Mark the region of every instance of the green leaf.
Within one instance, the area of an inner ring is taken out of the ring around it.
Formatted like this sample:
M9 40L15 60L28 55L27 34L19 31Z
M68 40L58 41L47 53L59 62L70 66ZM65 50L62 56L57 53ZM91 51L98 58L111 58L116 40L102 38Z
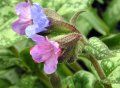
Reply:
M28 76L24 76L20 79L22 80L18 80L20 81L15 85L10 87L11 88L34 88L35 80L36 82L37 77L29 75Z
M4 79L7 80L12 84L16 84L19 80L19 78L15 70L13 69L9 69L11 70L4 70L0 71L0 79Z
M30 54L30 48L28 48L24 49L24 50L20 52L20 58L21 58L24 65L25 67L26 65L27 70L30 71L34 71L35 69L36 64L34 62L31 55Z
M119 16L120 12L120 4L119 6L120 0L112 0L109 4L107 8L107 9L104 14L104 18L105 22L109 25L112 30L113 30L117 22L120 21L120 14Z
M92 74L86 71L80 70L82 71L80 71L76 73L72 76L69 76L62 80L63 88L104 88L102 84L101 82L100 84L100 81L96 79L96 77Z
M106 69L105 73L106 71L106 75L108 75L116 68L118 68L116 67L120 65L120 50L115 50L117 51L113 51L111 52L115 55L114 56L107 58L105 58L105 59L101 61L101 66L102 66L105 71ZM108 71L108 72L107 73L107 71Z
M7 88L11 85L9 81L4 79L0 79L0 88Z
M68 21L69 21L74 14L75 13L81 10L84 10L85 9L93 3L93 0L83 0L85 1L79 0L68 0L70 1L66 1L66 2L57 12L61 15ZM92 28L91 24L85 19L80 16L76 22L76 27L82 34L87 35L90 31Z
M60 15L64 15L70 13L68 14L73 13L80 10L84 9L88 6L92 4L93 0L83 0L85 1L81 0L70 0L66 2L58 11L58 12Z
M50 7L55 7L53 8L57 11L68 1L66 0L52 0L54 1L50 3L52 3L52 6Z
M90 31L91 31L92 27L92 25L85 19L80 16L76 22L76 26L79 31L84 35L87 36Z
M113 57L107 58L105 59L107 60L103 60L101 61L101 65L106 74L108 79L110 82L111 84L112 82L112 87L115 88L119 88L120 84L119 85L120 81L120 73L119 75L120 67L120 50L115 50L114 52L113 50L114 56Z
M3 47L1 48L5 47L9 47L13 45L15 43L22 40L23 39L25 38L23 37L22 37L14 32L11 28L12 27L10 27L13 21L14 20L16 19L11 18L13 19L8 20L5 24L0 27L0 47Z
M64 3L68 0L43 0L45 1L41 0L33 0L33 2L39 2L42 6L46 8L46 7L49 8L50 8L56 11L60 9L63 4L64 6Z
M85 71L80 71L76 73L75 72L73 79L74 79L75 87L76 88L94 88L95 82L97 81L95 77L93 77L95 76L90 73Z
M10 57L14 57L13 53L9 50L7 49L0 48L0 58L6 56Z
M103 69L107 77L114 69L115 67L115 64L109 59L104 59L103 61L102 59L101 66Z
M1 48L5 47L9 47L16 43L17 42L18 42L23 39L24 39L26 38L22 37L14 32L11 27L12 23L17 19L15 13L14 15L15 9L14 8L16 3L18 3L18 1L16 0L6 0L8 1L4 0L5 1L1 0L0 3L1 1L0 6L0 10L1 8L0 15L0 19L1 17L0 22L0 47L3 47Z
M58 15L59 14L65 17L66 18L64 19L69 18L69 20L74 13L75 12L80 10L81 9L85 8L90 5L92 4L93 0L83 0L85 1L79 0L80 1L76 0L68 0L70 1L64 0L51 0L53 1L47 0L44 1L40 0L36 0L39 2L45 7L52 8L52 9L57 11L59 13L57 14L56 13L56 12L49 9L49 12L48 10L49 13L46 13L46 11L45 12L47 15L49 17L56 18L60 19L59 18L62 18L60 16L58 17ZM90 24L91 23L86 22L88 21L80 18L78 22L77 20L77 24L78 28L80 31L81 32L86 35L88 34L92 27ZM60 28L56 28L58 29L62 29L64 27ZM68 9L67 6L68 6L70 5L70 6ZM56 33L60 33L58 32L60 31L56 32ZM62 13L66 12L65 13L65 14ZM82 26L85 25L87 26ZM80 6L79 4L80 2ZM71 13L72 11L72 15Z
M119 88L120 86L120 73L119 75L120 70L120 66L118 66L115 70L114 68L114 72L113 70L108 77L108 78L112 84L112 88Z
M14 55L10 50L6 49L0 49L0 70L8 68L19 64L20 60L14 56Z
M105 35L109 34L109 28L101 18L100 20L100 18L94 10L95 9L89 8L88 7L85 11L87 12L81 13L80 17L81 15L81 19L83 17L85 19L91 24L94 29L103 35Z
M93 9L89 8L88 8L92 3L94 1L90 0L83 0L85 1L79 0L80 1L76 0L72 0L68 1L68 3L65 3L58 11L59 14L64 16L66 19L70 19L72 15L76 12L80 10L85 10L86 12L81 13L80 17L81 19L78 19L77 23L77 27L79 31L83 33L84 34L87 30L87 34L92 28L93 26L95 29L95 30L104 35L107 35L109 32L109 28L104 22L104 21L97 16L97 14ZM79 26L83 26L82 25L86 26L84 28L86 29L81 29L83 28ZM85 24L88 26L83 25ZM82 18L84 20L81 20ZM82 22L84 23L81 23Z
M0 0L1 4L0 2L0 10L1 8L0 15L0 19L1 17L0 22L0 27L3 27L4 24L8 21L16 15L13 13L14 11L13 7L15 6L15 3L19 2L15 0L9 0L5 1L7 0L2 1L4 0ZM8 26L8 25L7 24L7 26ZM1 31L1 28L0 29Z
M70 76L69 76L63 80L62 83L63 84L62 88L75 88L73 78Z
M102 38L102 41L111 49L120 49L120 33L116 34L112 34L104 38Z
M87 68L88 68L90 72L94 74L97 79L99 79L99 77L94 67L90 61L85 57L83 57L79 56L78 58L78 62L81 61L83 62L81 63L84 63ZM80 53L80 55L81 55L81 54Z
M89 39L88 44L89 45L85 46L85 50L89 53L90 53L96 56L97 57L99 58L97 59L102 59L106 57L112 56L112 54L108 47L99 39L95 37L93 37Z

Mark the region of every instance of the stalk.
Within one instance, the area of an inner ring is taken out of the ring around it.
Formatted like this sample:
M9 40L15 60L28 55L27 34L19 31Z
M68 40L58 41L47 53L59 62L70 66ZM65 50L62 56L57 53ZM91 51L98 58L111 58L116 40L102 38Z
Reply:
M97 57L92 56L94 55L88 54L87 56L89 60L90 60L97 72L101 80L105 80L106 78L106 76L103 70L99 64L96 58ZM112 88L111 84L109 83L103 83L104 87L107 88Z
M41 83L42 81L44 85L45 84L47 88L52 88L52 86L49 80L49 77L48 77L42 72L40 70L37 64L36 69L36 74L39 78L41 81Z
M70 23L75 26L76 26L76 22L79 17L81 13L86 12L83 10L79 10L81 11L76 12L72 17L70 20Z
M55 73L52 74L48 76L50 76L50 81L52 85L53 88L62 88L61 80L59 76Z
M68 63L68 66L76 72L82 70L82 67L76 62L72 62L74 63Z

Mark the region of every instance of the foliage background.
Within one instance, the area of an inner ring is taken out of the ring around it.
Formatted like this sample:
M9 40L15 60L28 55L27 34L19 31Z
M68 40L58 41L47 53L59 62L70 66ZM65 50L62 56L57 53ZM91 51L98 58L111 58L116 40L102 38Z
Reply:
M112 85L113 88L119 88L120 84L120 73L119 75L120 69L120 32L119 34L120 28L120 0L34 0L32 1L40 3L43 7L48 8L50 8L54 10L59 14L64 17L64 19L68 22L74 13L80 10L85 10L85 12L81 13L79 18L77 21L77 27L80 32L89 39L88 41L90 45L91 46L86 46L87 51L88 51L99 57L100 59L98 60L106 75ZM0 0L0 88L49 88L50 84L48 78L44 73L42 69L43 65L43 64L36 65L32 60L30 55L29 54L29 48L34 44L31 41L24 37L21 37L11 30L11 26L12 22L18 17L15 14L15 5L19 2L21 2L21 0ZM85 56L84 58L80 53L79 58L80 59L75 62L80 66L76 66L74 63L70 64L59 64L57 72L60 76L62 80L63 84L68 84L63 86L65 87L63 88L103 88L103 87L99 78L95 70L90 61L88 61ZM111 57L111 53L113 54ZM97 37L99 38L94 38Z

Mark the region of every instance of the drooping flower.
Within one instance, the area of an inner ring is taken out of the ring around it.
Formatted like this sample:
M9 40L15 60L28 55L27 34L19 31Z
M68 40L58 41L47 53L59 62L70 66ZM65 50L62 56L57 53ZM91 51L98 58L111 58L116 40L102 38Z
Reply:
M60 57L61 50L58 43L57 42L48 40L47 36L46 38L42 36L38 35L36 35L32 37L32 40L36 42L37 46L36 44L30 51L30 53L33 59L36 63L44 62L44 69L45 73L50 74L55 72L57 68L58 60L59 55Z
M29 5L31 4L27 2L23 2L19 3L16 7L16 12L19 17L19 19L12 24L12 27L14 31L21 35L25 35L25 34L29 37L30 37L35 34L46 30L48 29L44 28L49 26L49 21L44 13L43 9L42 8L39 4L35 3L33 5Z

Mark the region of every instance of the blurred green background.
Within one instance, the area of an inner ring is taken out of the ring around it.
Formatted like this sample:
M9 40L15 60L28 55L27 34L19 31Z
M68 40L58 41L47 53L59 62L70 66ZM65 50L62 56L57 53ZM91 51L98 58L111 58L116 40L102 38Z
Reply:
M107 69L106 75L110 78L118 81L113 82L113 88L120 88L120 81L119 83L120 77L119 73L120 71L120 39L120 0L33 0L33 2L35 2L39 3L45 8L49 8L54 10L65 19L65 21L69 22L70 18L78 11L83 10L86 12L81 13L76 23L77 23L77 29L85 36L89 39L90 38L94 36L99 38L100 39L102 43L106 44L111 51L116 51L117 55L108 59L103 60L105 59L99 61L104 71ZM15 13L15 5L23 0L0 0L0 88L51 88L50 85L48 78L43 72L42 70L43 64L37 65L33 62L30 55L29 54L29 48L34 44L24 36L20 36L14 32L11 28L11 24L17 19L17 17ZM64 64L60 64L58 67L58 71L57 71L60 76L64 81L62 82L68 85L68 87L65 86L64 88L103 88L102 85L98 87L94 87L93 84L99 85L99 81L96 81L98 77L95 72L93 67L92 67L90 62L83 58L77 63L82 66L82 71L80 67L76 68L75 64L71 64L72 68L71 69L70 65ZM75 73L76 73L75 78L79 74L82 81L75 79L73 80L76 82L75 86L71 77ZM66 83L66 79L68 81L69 79L69 83ZM75 72L77 72L80 70L80 74ZM101 48L100 45L99 48ZM92 82L89 81L92 80Z

